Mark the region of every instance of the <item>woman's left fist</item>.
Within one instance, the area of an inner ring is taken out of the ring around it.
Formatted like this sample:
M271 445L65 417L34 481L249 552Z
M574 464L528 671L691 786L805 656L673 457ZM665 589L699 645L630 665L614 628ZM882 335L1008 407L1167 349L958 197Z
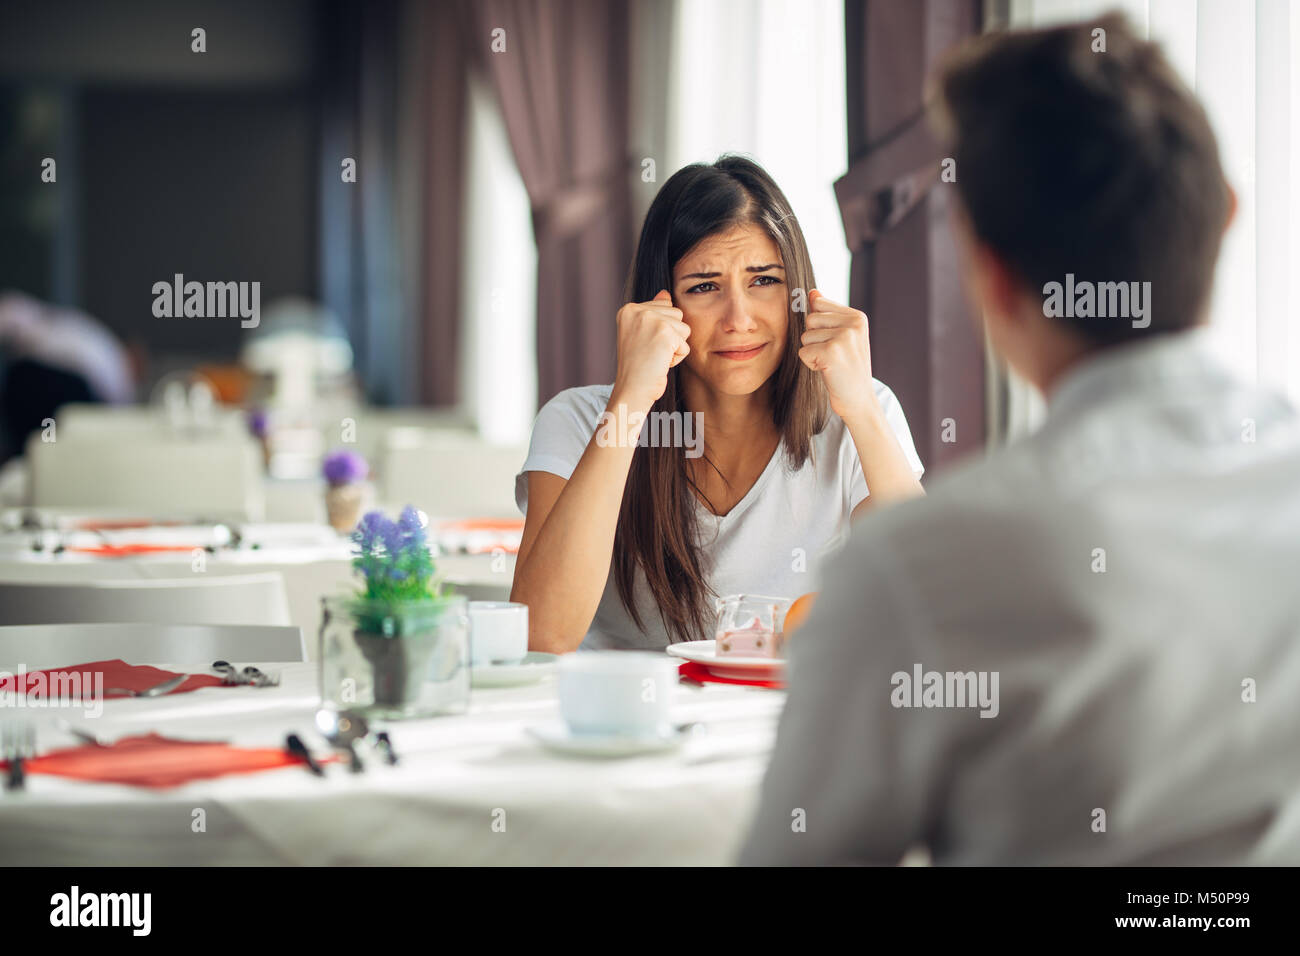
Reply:
M833 302L814 289L809 294L810 306L798 356L810 369L821 372L828 391L832 410L842 418L849 420L868 410L876 400L872 376L868 319L864 313Z

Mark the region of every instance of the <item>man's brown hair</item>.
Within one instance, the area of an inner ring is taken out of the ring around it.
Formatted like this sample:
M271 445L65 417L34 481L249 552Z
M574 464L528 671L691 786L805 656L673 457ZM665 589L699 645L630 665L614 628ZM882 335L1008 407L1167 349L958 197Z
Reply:
M1150 282L1148 327L1115 316L1061 317L1095 344L1109 344L1138 336L1187 328L1204 316L1230 202L1215 139L1204 110L1156 45L1139 38L1125 17L1113 14L1092 21L1055 28L987 34L959 48L939 72L939 118L955 163L956 185L974 233L1038 294L1072 274L1076 283Z

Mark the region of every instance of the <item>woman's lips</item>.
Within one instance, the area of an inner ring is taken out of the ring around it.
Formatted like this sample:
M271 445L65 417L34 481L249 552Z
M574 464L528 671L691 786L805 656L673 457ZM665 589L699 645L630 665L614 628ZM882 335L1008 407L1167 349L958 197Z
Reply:
M724 358L739 361L747 360L756 356L765 348L767 343L762 343L746 349L734 350L719 350L715 353Z

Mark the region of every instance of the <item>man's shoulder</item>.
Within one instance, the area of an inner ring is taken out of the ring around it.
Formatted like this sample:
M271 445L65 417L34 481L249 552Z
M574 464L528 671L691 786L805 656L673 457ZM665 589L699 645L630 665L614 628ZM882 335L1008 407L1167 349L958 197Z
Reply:
M991 573L995 563L1006 574L1014 565L1025 564L1017 573L1032 573L1035 558L1056 547L1077 509L1051 478L1041 453L1024 442L951 467L928 484L926 496L868 511L853 526L845 557L886 554L891 565L923 590L933 582L950 578L949 570L965 575Z
M878 520L880 527L941 524L960 516L1023 510L1027 499L1043 500L1053 496L1054 490L1042 451L1032 438L987 454L976 453L967 459L944 469L927 482L925 496L872 512L864 521Z

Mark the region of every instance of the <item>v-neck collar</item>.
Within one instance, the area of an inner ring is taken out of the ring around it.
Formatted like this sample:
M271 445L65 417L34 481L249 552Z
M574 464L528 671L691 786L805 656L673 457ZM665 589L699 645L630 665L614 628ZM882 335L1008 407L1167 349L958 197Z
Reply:
M781 438L765 467L746 493L725 515L716 515L692 492L696 506L703 515L717 523L719 527L730 521L748 508L767 482L775 467L779 465L784 450L784 438Z

